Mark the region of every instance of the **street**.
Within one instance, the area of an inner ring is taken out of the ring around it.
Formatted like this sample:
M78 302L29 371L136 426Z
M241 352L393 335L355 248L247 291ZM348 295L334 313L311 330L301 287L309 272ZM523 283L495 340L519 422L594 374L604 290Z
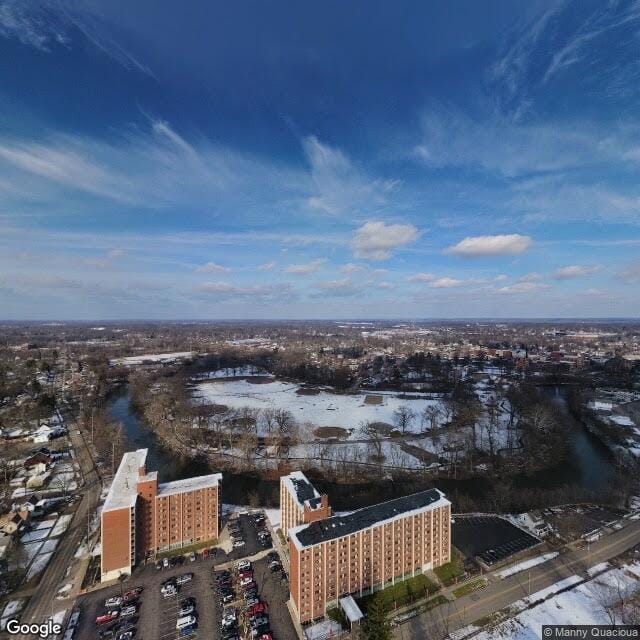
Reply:
M97 505L101 489L101 481L90 452L69 411L62 411L83 480L82 496L70 525L23 612L21 620L29 623L40 622L47 618L57 609L64 608L54 598L74 560L74 556L83 538L87 532L87 521L91 516ZM18 636L26 639L30 636Z
M589 549L572 550L528 571L524 571L498 582L491 582L484 589L444 604L399 626L394 629L394 637L403 640L422 640L426 638L443 638L447 635L482 618L505 608L514 602L575 574L583 574L587 568L611 559L640 544L640 521L632 521L624 528L604 537L590 545Z

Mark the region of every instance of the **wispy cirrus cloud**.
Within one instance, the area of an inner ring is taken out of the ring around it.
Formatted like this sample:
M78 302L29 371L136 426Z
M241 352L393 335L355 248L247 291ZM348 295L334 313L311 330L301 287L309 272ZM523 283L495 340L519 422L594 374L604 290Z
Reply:
M386 204L388 196L399 184L397 180L384 180L369 177L361 170L355 167L351 160L340 150L323 143L315 136L307 136L302 142L304 151L310 167L314 193L306 201L310 208L330 215L368 213L379 210Z

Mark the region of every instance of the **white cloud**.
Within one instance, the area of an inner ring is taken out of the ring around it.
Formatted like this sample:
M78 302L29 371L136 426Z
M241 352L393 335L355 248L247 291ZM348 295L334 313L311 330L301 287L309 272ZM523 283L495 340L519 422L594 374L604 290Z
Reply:
M574 265L569 265L564 267L556 269L552 274L555 279L562 280L583 277L594 274L600 271L600 266Z
M502 294L513 295L530 293L538 290L550 288L548 287L550 286L542 283L528 282L520 282L497 289L497 293Z
M354 255L358 258L378 261L389 259L395 249L414 242L419 236L419 230L411 224L387 224L381 221L372 221L366 223L356 230L352 245Z
M542 275L536 272L530 272L519 277L518 280L520 282L534 282L538 281L542 279Z
M629 264L618 272L617 277L625 283L630 284L640 283L640 259Z
M407 280L410 282L433 282L436 278L435 274L421 272L408 277Z
M272 262L267 262L262 264L257 267L258 270L263 271L269 271L274 269L277 265L278 264L274 261L270 261Z
M438 278L432 281L429 286L433 288L450 288L462 286L468 283L463 280L458 279L449 277L441 277L443 278Z
M507 235L491 235L468 237L456 244L446 249L445 253L466 257L482 257L512 255L517 255L526 251L532 245L532 239L528 236L517 234L509 234Z
M308 263L300 264L294 264L287 266L284 270L286 273L298 275L305 275L315 273L328 261L324 258L320 258L312 261Z
M231 268L212 262L207 262L207 263L197 268L195 272L203 273L226 272L231 272Z
M393 288L394 285L391 283L386 281L382 281L377 284L377 288L382 289L384 290Z
M340 271L347 274L352 273L360 272L365 270L366 266L358 264L352 263L348 263L340 267Z
M213 282L208 282L198 285L197 290L205 294L210 294L222 298L234 297L265 298L278 297L290 289L289 285L282 283L278 284L260 285L236 285L222 281L215 281Z

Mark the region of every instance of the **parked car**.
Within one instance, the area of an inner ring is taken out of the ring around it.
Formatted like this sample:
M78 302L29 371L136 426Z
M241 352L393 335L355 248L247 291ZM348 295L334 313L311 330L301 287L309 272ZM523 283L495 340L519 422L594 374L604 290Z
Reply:
M233 543L233 547L235 548L239 548L245 546L245 541L243 540L235 540Z
M176 578L176 582L178 586L179 585L185 584L191 581L192 581L194 573L187 573L181 575Z
M185 637L190 635L194 633L196 628L196 625L189 625L184 627L179 630L179 636L181 637Z
M192 563L193 562L196 560L196 554L192 551L189 555L189 559Z
M195 612L195 606L191 604L187 605L181 606L178 612L178 616L181 617L189 615Z
M247 570L239 571L238 576L240 579L248 577L253 577L253 571L251 569Z
M156 570L161 570L163 567L163 563L161 560L157 560L155 564Z
M236 567L238 571L247 570L252 568L251 562L247 560L242 560L237 563Z
M269 565L269 568L272 573L276 573L282 569L282 565L278 562L274 562Z
M242 587L247 586L253 584L253 577L251 576L246 576L248 577L241 578L239 582L240 586Z
M273 640L273 637L271 633L263 633L259 638L259 640Z
M135 637L136 633L136 632L135 628L133 628L128 630L119 632L116 636L116 640L131 640Z
M169 568L170 566L169 558L166 557L162 559L162 568L165 569Z
M235 593L227 593L221 595L221 601L223 604L232 602L235 598Z
M196 618L192 615L188 615L190 616L185 616L177 619L176 624L176 629L179 630L186 627L196 624Z
M115 596L109 598L105 600L104 605L105 607L110 608L115 607L119 607L123 604L124 600L123 597L119 596Z
M252 589L257 589L257 585L253 580L249 580L248 582L241 583L241 585L244 591L248 591Z
M119 615L119 611L115 610L110 611L98 616L94 622L98 625L102 625L107 624L117 619Z
M245 598L245 606L250 607L261 602L260 601L257 597L251 597L249 598Z
M261 602L257 602L259 603L254 604L247 609L247 614L250 616L254 616L266 612L266 604Z
M268 618L265 614L261 614L250 619L250 626L253 628L258 628L264 625L268 624Z
M264 635L271 634L270 626L267 624L256 628L252 628L251 633L251 637L254 639L259 638Z
M137 612L137 607L134 605L128 605L124 607L123 607L120 612L120 617L129 617L136 614Z
M162 591L163 598L167 599L168 598L177 596L178 592L178 591L177 587L173 586L171 587L166 588L168 589Z
M194 606L196 605L196 601L195 597L188 597L181 600L180 605L181 607L188 606Z

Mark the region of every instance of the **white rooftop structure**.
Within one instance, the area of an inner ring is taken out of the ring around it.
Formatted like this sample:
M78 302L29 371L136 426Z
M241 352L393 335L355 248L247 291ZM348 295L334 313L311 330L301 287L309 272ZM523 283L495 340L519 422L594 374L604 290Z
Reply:
M354 599L351 595L349 595L339 599L339 603L348 620L352 624L361 620L364 616L364 615Z
M158 491L157 495L161 497L173 494L194 491L211 487L217 487L222 480L222 473L212 474L179 480L158 485Z
M103 507L103 512L126 508L135 506L138 494L137 489L137 483L144 478L148 480L157 477L157 472L153 472L142 477L139 476L139 469L144 468L148 450L146 449L139 449L132 452L128 452L123 455L121 462L115 475Z

